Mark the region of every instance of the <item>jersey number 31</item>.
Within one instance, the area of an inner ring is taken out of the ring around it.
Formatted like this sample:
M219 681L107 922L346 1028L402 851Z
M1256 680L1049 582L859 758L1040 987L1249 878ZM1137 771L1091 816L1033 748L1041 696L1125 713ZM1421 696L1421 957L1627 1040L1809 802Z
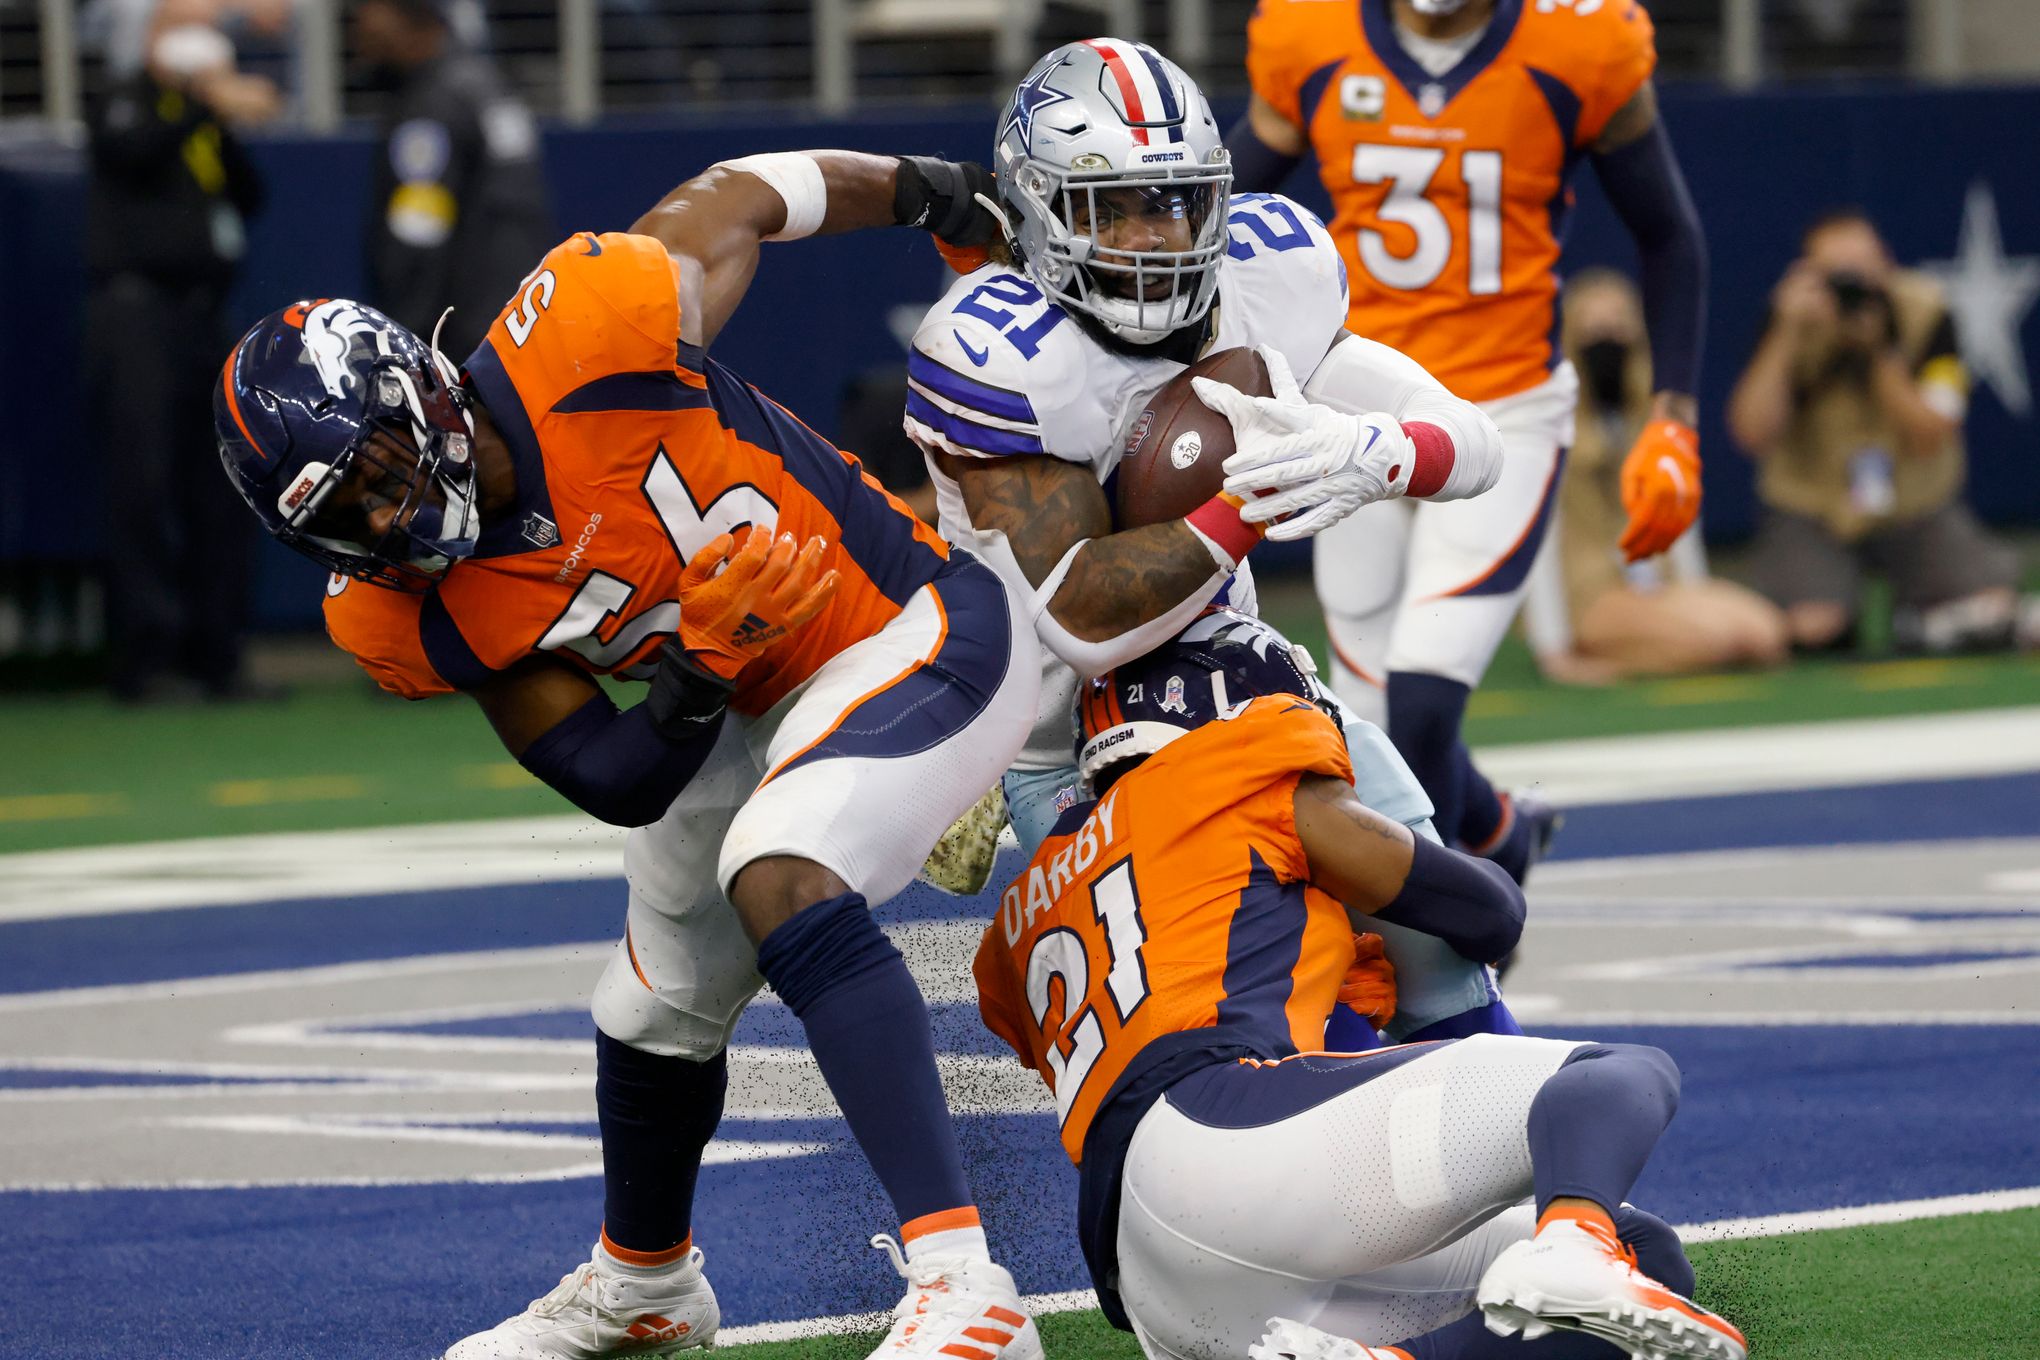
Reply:
M1426 194L1448 154L1447 149L1362 143L1355 151L1351 175L1358 184L1388 184L1387 195L1375 211L1379 219L1406 227L1415 234L1415 249L1406 255L1394 254L1382 232L1362 227L1358 237L1359 258L1367 270L1381 285L1410 292L1430 287L1443 273L1454 249L1453 228L1445 213ZM1459 170L1467 195L1468 293L1477 296L1500 293L1502 285L1502 154L1494 150L1469 150L1459 153Z

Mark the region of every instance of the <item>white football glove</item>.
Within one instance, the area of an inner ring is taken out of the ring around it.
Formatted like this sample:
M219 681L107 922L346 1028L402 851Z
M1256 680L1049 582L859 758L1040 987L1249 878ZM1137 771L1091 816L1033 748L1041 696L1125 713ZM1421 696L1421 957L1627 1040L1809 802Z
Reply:
M1270 524L1265 536L1278 542L1305 538L1332 526L1365 504L1404 493L1414 465L1415 448L1397 420L1385 414L1351 415L1305 400L1284 357L1270 346L1257 348L1267 365L1273 397L1256 397L1204 378L1193 379L1193 390L1207 406L1225 416L1234 428L1236 452L1225 461L1225 491L1246 501L1240 513L1246 522Z

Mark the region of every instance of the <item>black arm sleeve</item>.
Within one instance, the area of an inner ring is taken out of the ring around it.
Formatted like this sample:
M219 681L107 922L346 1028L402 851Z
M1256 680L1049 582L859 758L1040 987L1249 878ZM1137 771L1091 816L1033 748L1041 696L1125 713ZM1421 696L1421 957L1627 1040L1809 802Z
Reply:
M1642 275L1642 292L1657 389L1697 394L1706 319L1707 251L1700 220L1660 119L1643 137L1614 151L1593 156L1596 172L1610 203L1637 243Z
M1275 192L1301 161L1300 156L1286 154L1268 146L1252 128L1250 116L1244 114L1224 138L1234 175L1234 192Z
M656 822L705 762L721 731L721 722L711 723L688 741L675 741L659 732L645 703L620 712L605 695L598 694L536 739L518 759L523 767L590 815L610 824L633 827Z
M1411 869L1397 897L1374 914L1374 918L1444 939L1460 955L1476 962L1492 963L1508 955L1519 941L1527 909L1520 889L1499 866L1490 861L1447 849L1422 836L1415 837Z

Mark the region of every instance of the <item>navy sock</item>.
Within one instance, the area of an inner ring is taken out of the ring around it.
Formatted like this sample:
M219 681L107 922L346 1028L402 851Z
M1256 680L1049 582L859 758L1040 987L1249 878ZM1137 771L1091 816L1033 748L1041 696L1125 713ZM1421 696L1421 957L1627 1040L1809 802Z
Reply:
M1390 672L1386 688L1390 738L1433 803L1435 827L1446 846L1459 844L1464 813L1463 776L1468 764L1461 758L1460 726L1470 689L1464 685L1437 675L1409 672Z
M1478 1311L1434 1331L1394 1343L1417 1360L1623 1360L1627 1353L1611 1343L1579 1333L1556 1330L1535 1341L1495 1335L1487 1329ZM1676 1235L1663 1221L1643 1211L1623 1205L1613 1215L1621 1240L1636 1251L1640 1270L1676 1292L1690 1298L1695 1277Z
M857 1140L903 1223L973 1204L935 1062L928 1009L903 960L857 894L847 894L807 908L769 934L758 948L758 969L804 1025L810 1049Z
M604 1233L611 1243L634 1253L657 1254L671 1251L690 1237L693 1196L702 1156L720 1121L727 1083L727 1057L723 1052L705 1062L641 1052L597 1030L596 1094L604 1163Z
M1508 1035L1522 1035L1523 1031L1504 1002L1497 998L1484 1005L1432 1023L1406 1036L1401 1042L1412 1043L1465 1037L1481 1033Z
M1576 1050L1558 1072L1545 1082L1530 1107L1528 1129L1537 1209L1541 1215L1554 1197L1585 1197L1612 1215L1622 1202L1676 1110L1680 1091L1680 1072L1669 1056L1657 1048L1626 1044L1594 1045Z
M1460 769L1461 812L1460 837L1468 847L1486 846L1502 828L1505 812L1503 798L1474 764L1464 740L1455 743L1456 756Z
M1693 1268L1675 1231L1660 1218L1632 1206L1622 1205L1612 1215L1621 1240L1636 1252L1638 1269L1673 1291L1688 1298L1692 1296L1696 1280Z
M1530 866L1533 832L1532 823L1520 816L1513 816L1507 832L1500 842L1482 851L1483 857L1494 863L1520 884L1525 880Z

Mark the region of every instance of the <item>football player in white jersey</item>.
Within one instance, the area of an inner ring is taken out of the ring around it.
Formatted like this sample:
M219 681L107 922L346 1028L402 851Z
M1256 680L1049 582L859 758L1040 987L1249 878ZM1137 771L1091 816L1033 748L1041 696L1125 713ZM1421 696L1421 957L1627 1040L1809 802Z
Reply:
M1492 422L1400 353L1346 332L1346 269L1324 227L1310 211L1278 195L1230 195L1230 164L1206 98L1184 72L1144 44L1107 37L1060 46L1033 66L1000 117L994 147L1005 249L957 281L920 324L910 355L906 429L928 456L944 535L995 564L1032 600L1046 667L1035 733L1002 784L1013 825L1029 854L1076 792L1067 721L1076 683L1152 650L1215 600L1252 612L1255 597L1246 553L1261 537L1306 538L1372 501L1402 495L1449 501L1483 492L1499 474L1501 444ZM1227 491L1183 519L1116 532L1107 489L1127 442L1129 422L1155 392L1203 355L1240 346L1255 346L1267 362L1275 397L1260 398L1199 378L1198 395L1233 423L1238 451L1227 463ZM1513 1027L1487 973L1414 938L1390 943L1405 1003L1391 1032L1405 1038ZM1369 805L1414 827L1426 823L1431 807L1378 727L1361 723L1348 731Z

